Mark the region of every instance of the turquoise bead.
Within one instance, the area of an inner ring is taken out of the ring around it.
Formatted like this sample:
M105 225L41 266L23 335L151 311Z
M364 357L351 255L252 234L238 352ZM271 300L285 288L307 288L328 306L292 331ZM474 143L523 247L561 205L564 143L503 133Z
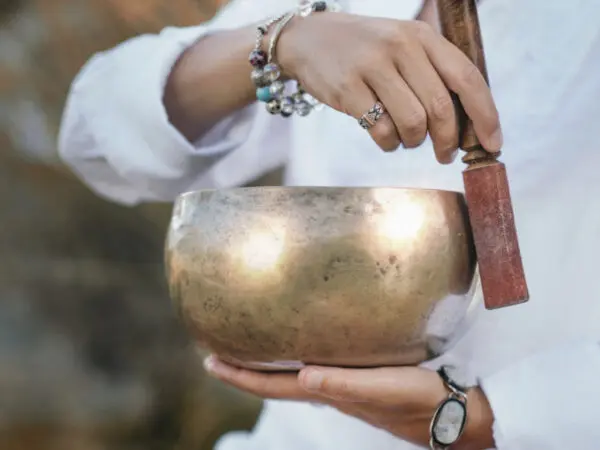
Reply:
M269 85L265 87L261 87L257 88L256 93L257 99L263 102L269 102L273 97L270 91Z

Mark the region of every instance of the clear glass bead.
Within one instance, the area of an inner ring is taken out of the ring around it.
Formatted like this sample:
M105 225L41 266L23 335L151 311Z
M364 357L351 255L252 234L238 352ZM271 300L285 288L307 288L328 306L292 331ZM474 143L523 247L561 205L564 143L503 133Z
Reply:
M280 96L283 92L285 88L285 86L283 82L279 81L274 81L270 86L270 91L273 96Z
M301 17L305 17L309 16L312 12L312 1L305 0L301 0L299 3L299 7L298 8L299 14Z
M294 102L291 97L286 97L281 100L281 111L282 115L287 116L289 116L293 114L294 110Z
M258 68L254 69L251 73L251 79L255 86L259 87L263 87L267 85L268 84L263 70Z
M266 80L270 83L272 83L279 79L281 72L279 68L276 64L270 63L264 67L264 76Z
M292 96L292 98L296 104L297 103L304 101L304 96L302 92L295 92Z
M298 115L302 116L303 117L309 115L312 109L311 105L307 102L303 100L302 101L296 102L294 106L294 108Z

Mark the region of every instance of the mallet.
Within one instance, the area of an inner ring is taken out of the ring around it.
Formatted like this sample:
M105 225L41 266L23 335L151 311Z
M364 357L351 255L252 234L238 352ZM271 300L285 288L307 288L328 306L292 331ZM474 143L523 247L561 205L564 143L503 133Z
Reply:
M529 301L529 296L519 246L505 165L497 159L499 155L487 152L481 145L474 131L473 124L467 117L460 103L456 102L461 125L461 135L460 148L466 152L463 161L467 166L463 173L465 192L476 249L485 304L487 309L496 309ZM442 30L445 37L464 52L479 69L488 82L488 78L477 10L475 0L437 0L438 11Z

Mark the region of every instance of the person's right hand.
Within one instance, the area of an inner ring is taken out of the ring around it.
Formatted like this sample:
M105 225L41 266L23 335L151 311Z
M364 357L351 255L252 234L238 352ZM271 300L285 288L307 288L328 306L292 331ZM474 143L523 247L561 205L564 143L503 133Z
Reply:
M450 91L456 93L468 116L472 119L477 136L485 149L492 152L499 151L503 143L497 110L489 88L478 68L457 48L425 22L374 18L341 13L324 13L294 19L282 33L277 48L277 59L285 74L299 81L308 93L333 108L358 119L379 100L388 112L368 131L382 150L390 151L399 147L414 148L420 145L429 133L433 142L437 159L442 163L451 163L456 155L459 142L457 118Z

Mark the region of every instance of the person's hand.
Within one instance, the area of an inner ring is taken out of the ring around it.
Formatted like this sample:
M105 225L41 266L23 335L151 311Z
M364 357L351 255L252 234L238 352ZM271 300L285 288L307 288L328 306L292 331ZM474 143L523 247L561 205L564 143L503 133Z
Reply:
M404 440L428 447L430 422L439 404L449 395L437 372L415 367L403 367L368 369L348 369L313 367L304 368L299 374L262 373L231 367L212 355L204 363L209 374L239 389L263 398L316 402L326 404L377 427L385 430ZM464 450L483 450L494 447L492 432L493 414L483 392L477 387L468 392L468 410L466 431L453 449Z
M388 112L369 130L376 143L386 151L394 150L401 144L408 149L419 146L429 133L432 139L438 161L448 164L454 160L459 143L457 118L450 92L457 94L468 116L472 119L476 133L485 149L492 152L499 151L502 145L502 136L498 114L489 88L480 72L463 53L425 22L373 18L341 13L324 13L294 19L282 33L277 48L277 58L285 74L300 81L307 91L323 103L358 119L379 100Z

